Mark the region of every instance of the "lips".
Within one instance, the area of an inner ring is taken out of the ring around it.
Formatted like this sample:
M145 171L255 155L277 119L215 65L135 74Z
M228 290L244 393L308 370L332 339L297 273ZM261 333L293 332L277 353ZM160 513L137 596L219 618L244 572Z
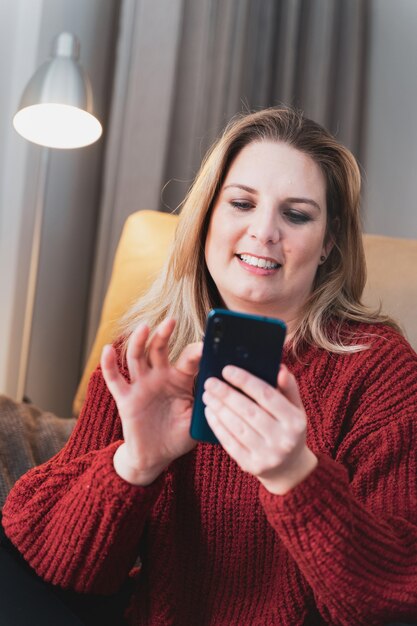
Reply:
M242 254L237 254L238 258L246 264L257 268L270 270L277 269L282 265L277 261L273 259L262 257L260 257L246 253L240 253Z

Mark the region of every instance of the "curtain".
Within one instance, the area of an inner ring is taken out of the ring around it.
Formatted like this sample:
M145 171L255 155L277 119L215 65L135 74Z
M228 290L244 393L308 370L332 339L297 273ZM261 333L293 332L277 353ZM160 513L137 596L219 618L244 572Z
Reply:
M160 208L171 211L180 203L206 149L230 117L238 111L262 108L282 103L295 105L338 136L340 140L358 154L360 150L363 80L366 67L362 60L366 57L367 23L366 1L358 0L226 0L199 1L189 0L185 3L185 18L179 53L178 74L172 113L171 132L163 183L167 184Z
M207 148L234 113L285 103L299 107L310 117L323 124L360 157L368 31L368 0L157 0L124 0L122 7L111 114L104 167L104 179L88 327L87 350L94 336L115 250L124 221L131 212L142 209L173 211L180 204Z

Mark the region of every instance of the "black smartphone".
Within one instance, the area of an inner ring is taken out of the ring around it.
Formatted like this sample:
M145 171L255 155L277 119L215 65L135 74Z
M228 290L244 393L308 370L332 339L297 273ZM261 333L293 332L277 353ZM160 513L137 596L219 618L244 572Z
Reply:
M190 431L191 436L197 440L212 443L219 443L207 421L204 412L205 406L202 398L205 380L212 376L222 379L221 372L226 365L231 364L246 370L275 387L281 359L282 350L286 332L286 326L283 321L272 318L235 312L230 310L214 309L208 315L202 357L196 384L195 396Z

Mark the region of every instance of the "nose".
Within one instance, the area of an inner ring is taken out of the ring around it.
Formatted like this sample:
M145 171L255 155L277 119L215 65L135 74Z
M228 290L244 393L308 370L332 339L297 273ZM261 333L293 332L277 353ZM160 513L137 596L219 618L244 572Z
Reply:
M277 214L276 210L262 209L251 214L252 220L248 228L248 234L253 238L257 239L263 244L267 243L269 244L278 242L280 238L280 231Z

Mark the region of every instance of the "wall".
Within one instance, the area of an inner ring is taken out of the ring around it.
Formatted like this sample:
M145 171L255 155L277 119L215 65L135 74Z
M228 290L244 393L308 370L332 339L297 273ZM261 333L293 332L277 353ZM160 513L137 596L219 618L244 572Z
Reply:
M23 232L33 229L33 211L27 210L24 199L27 176L36 175L36 161L28 162L30 147L28 143L20 140L12 127L11 121L27 78L34 70L36 66L40 27L42 15L43 2L38 0L28 4L21 0L14 2L1 2L0 7L0 21L2 33L0 40L0 75L3 86L0 95L0 292L1 296L0 317L0 391L14 395L17 386L11 382L12 374L17 374L17 369L13 364L20 349L19 336L17 345L13 345L12 338L15 328L22 327L23 318L24 292L29 261L28 242L23 242L23 248L20 244ZM21 301L16 303L19 294Z
M0 391L15 396L29 258L39 158L42 149L28 144L11 129L11 120L24 86L37 66L48 57L54 37L65 29L75 33L81 41L81 62L91 77L98 116L106 123L108 95L111 85L119 4L118 0L44 0L18 1L1 4L0 22L4 31L11 34L8 41L2 43L0 73L2 84L12 88L2 89L0 124L0 163L6 166L2 168L0 216L0 292L2 296L0 335ZM51 151L48 177L37 294L34 315L33 333L25 394L35 403L60 415L68 415L80 373L91 267L94 249L101 181L101 165L106 136L95 145L75 151Z
M371 0L371 18L370 61L368 75L363 164L365 169L364 207L365 217L365 228L369 232L408 238L417 238L417 198L416 185L417 159L417 117L415 113L417 98L417 79L415 70L417 58L417 2L412 0Z

